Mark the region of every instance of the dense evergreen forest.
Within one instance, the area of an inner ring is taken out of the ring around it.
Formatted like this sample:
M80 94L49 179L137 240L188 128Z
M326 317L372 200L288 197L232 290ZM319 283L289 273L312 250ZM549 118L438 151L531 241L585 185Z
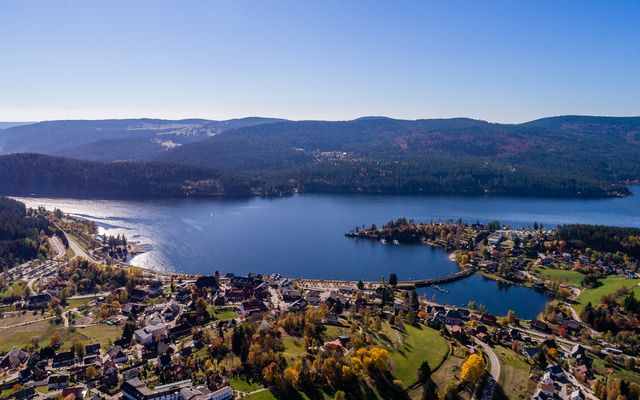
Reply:
M50 229L48 221L46 217L37 215L28 215L24 204L9 198L0 197L0 269L10 268L16 265L38 257L39 255L46 256L48 251L48 246L47 235Z
M640 179L640 118L564 116L548 118L517 125L492 123L469 119L398 120L381 117L371 117L348 121L289 121L255 118L215 122L200 120L164 121L159 120L59 121L22 126L0 132L0 151L35 151L103 162L99 164L59 158L44 158L28 155L0 159L0 164L9 172L0 178L0 193L75 196L133 196L137 197L273 195L296 192L321 192L417 194L449 193L456 194L479 194L484 193L543 196L596 197L629 195L626 183Z
M399 193L499 193L536 195L591 196L623 195L629 192L619 183L640 178L640 118L614 118L558 117L532 124L509 125L466 119L404 121L385 118L370 118L338 122L316 121L284 122L260 125L229 131L197 143L186 144L163 154L161 160L237 171L259 177L281 188L294 186L304 191Z
M0 194L11 195L84 196L129 197L195 197L218 196L246 196L251 194L248 182L244 179L236 177L228 173L220 173L203 168L165 163L134 163L126 162L100 163L34 154L14 154L0 157Z
M620 251L640 259L640 228L633 228L580 224L561 225L557 229L557 234L559 239L564 240L571 245L581 248L588 247L598 251L616 252Z

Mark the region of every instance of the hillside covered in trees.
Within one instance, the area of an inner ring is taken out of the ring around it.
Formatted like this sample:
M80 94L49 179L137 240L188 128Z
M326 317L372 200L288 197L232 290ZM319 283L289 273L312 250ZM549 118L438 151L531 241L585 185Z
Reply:
M49 223L46 217L37 215L28 215L24 204L9 198L4 197L0 197L0 271L24 262L38 257L39 255L46 256L48 251L47 233L49 233Z
M247 196L252 193L246 180L227 173L220 173L204 168L166 163L135 163L125 162L101 163L34 154L11 154L0 158L0 194L11 195L79 196L84 197L96 196L111 197L204 197L227 196Z
M21 161L9 158L11 165L37 169L55 163L60 165L28 180L26 187L17 186L13 175L3 179L5 193L35 193L55 195L118 196L126 195L157 196L272 194L304 192L419 194L451 193L456 194L494 194L584 197L622 196L630 194L625 184L640 179L640 118L564 116L541 119L523 124L501 124L469 119L398 120L381 117L371 117L348 121L291 121L257 118L222 121L191 120L173 121L152 120L58 121L15 127L0 132L0 152L29 151L97 161L105 164L82 164L69 160L21 156ZM216 188L201 184L213 176ZM142 164L120 164L121 159ZM196 189L185 181L200 182Z
M286 122L258 125L226 132L196 144L186 144L163 154L161 160L233 170L259 176L280 186L297 186L300 190L313 191L381 193L495 193L574 196L597 196L629 194L620 182L640 178L640 118L558 117L520 125L495 124L471 119L423 120L410 121L376 117L343 122L310 121Z
M559 239L564 240L571 245L581 248L588 247L598 251L612 252L614 253L620 251L636 258L640 258L640 229L636 228L582 224L571 224L567 225L562 225L557 228L557 234Z

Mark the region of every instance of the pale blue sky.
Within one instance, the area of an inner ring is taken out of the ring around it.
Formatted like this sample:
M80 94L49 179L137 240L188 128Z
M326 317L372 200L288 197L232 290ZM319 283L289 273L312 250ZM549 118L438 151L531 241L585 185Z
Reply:
M520 122L544 116L564 114L640 115L640 1L371 1L111 1L4 1L0 2L0 120L43 120L47 119L149 117L172 118L198 117L218 119L255 115L302 119L348 119L366 115L385 115L404 119L464 116L500 122Z

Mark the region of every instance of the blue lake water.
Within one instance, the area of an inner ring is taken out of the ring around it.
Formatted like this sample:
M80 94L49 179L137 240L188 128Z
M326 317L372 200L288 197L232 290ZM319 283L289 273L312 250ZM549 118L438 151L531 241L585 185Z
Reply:
M32 207L43 205L49 208L57 207L72 214L95 221L108 234L124 233L128 238L141 242L149 251L134 258L132 264L153 268L183 272L209 274L216 270L241 274L250 272L277 273L291 277L378 280L394 271L403 280L440 276L458 270L443 250L420 245L385 246L375 242L346 238L342 234L358 225L380 224L402 216L421 221L456 219L461 218L468 222L496 220L514 226L525 226L537 221L549 226L572 222L640 227L640 189L632 187L633 196L619 199L589 199L535 198L480 196L423 196L315 195L302 195L273 199L254 198L235 200L190 199L170 200L109 200L18 198ZM443 285L450 293L445 294L429 289L424 290L430 298L434 292L439 301L465 306L472 299L495 313L502 314L512 308L522 317L532 317L543 308L547 298L542 294L526 288L503 285L476 275L467 279Z

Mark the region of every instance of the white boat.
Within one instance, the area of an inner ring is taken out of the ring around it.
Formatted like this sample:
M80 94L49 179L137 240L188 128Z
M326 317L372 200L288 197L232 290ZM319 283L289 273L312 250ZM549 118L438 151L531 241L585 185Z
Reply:
M383 238L381 240L380 238L380 243L384 245L388 242L385 241L387 240Z
M394 245L399 245L400 244L398 240L394 239L393 242Z

